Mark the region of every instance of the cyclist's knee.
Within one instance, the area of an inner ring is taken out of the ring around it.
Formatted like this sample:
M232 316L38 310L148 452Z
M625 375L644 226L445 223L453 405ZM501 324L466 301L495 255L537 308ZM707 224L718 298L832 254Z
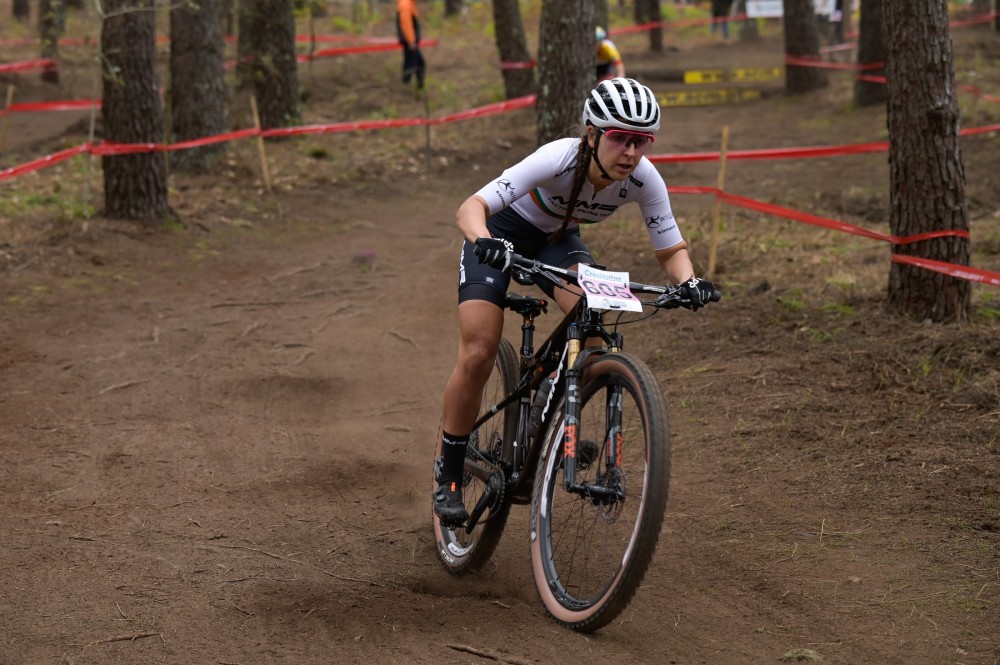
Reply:
M485 382L493 366L498 346L485 339L469 341L463 344L459 358L459 363L461 370L470 381L477 382Z

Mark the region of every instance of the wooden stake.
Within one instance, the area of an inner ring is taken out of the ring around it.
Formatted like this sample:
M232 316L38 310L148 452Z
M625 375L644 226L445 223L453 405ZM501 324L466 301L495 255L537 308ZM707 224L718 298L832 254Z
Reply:
M424 105L425 119L428 121L425 125L425 133L428 165L429 167L432 159L431 128L430 123L429 97L425 88L421 93L424 99Z
M271 194L272 188L270 173L268 168L263 136L258 134L257 138L258 150L261 163L262 173L266 189ZM261 131L261 125L255 96L251 96L251 107L254 124L257 130Z
M711 234L709 258L707 271L710 276L714 276L717 262L717 252L721 227L721 199L717 195L715 203L715 209L714 222ZM720 193L724 190L726 163L726 159L729 136L729 126L727 125L723 128L720 151L719 168L717 187Z
M0 152L4 151L6 147L7 134L9 118L9 109L12 103L14 88L13 84L9 84L7 90L5 107L4 108L2 128L0 131Z
M92 147L95 135L98 87L98 82L100 79L100 72L95 76L92 88L90 118L88 136L88 145ZM88 220L91 216L90 211L90 205L92 190L92 171L93 153L88 150L86 160L86 178L84 208L84 215Z

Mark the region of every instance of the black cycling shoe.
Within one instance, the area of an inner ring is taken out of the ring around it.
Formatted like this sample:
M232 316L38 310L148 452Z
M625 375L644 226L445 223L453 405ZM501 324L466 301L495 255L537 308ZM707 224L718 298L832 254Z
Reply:
M468 514L462 496L462 491L455 482L442 482L433 495L433 508L435 513L439 518L443 526L450 528L460 527L468 520Z

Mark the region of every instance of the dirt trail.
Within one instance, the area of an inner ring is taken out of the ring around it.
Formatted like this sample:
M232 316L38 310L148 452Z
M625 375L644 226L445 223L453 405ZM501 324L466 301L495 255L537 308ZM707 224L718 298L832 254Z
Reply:
M734 208L726 211L718 280L726 299L706 311L659 317L628 332L628 350L648 360L669 401L673 443L671 495L659 550L644 584L620 620L591 636L566 631L545 617L531 581L524 508L516 510L491 567L472 577L450 578L436 561L429 524L429 478L442 389L455 355L455 275L459 238L452 221L459 200L531 145L531 115L526 114L434 129L434 159L421 155L422 133L375 133L270 145L278 191L267 196L254 169L255 145L238 144L217 174L172 179L177 226L154 232L121 222L21 216L4 219L0 277L0 564L0 665L143 663L663 663L720 665L758 663L994 664L1000 656L1000 535L998 428L1000 352L996 293L977 287L973 322L960 326L924 326L884 312L887 247ZM659 153L714 150L721 125L732 124L735 149L877 140L886 125L880 110L851 110L849 85L839 83L809 99L769 97L737 107L671 109ZM885 231L888 207L883 156L730 164L728 191ZM347 118L358 104L394 104L402 117L417 107L410 93L395 86L396 61L357 72L317 68L313 115ZM963 143L977 266L997 271L998 154L986 137ZM603 262L656 280L640 219L625 213L619 221L587 231ZM621 43L636 69L739 64L759 47L695 42L653 58L640 37ZM711 199L677 196L674 205L699 265L706 265ZM431 56L472 85L493 86L455 36ZM670 185L714 185L713 164L671 164L662 168ZM16 184L46 196L74 178L55 170ZM354 86L348 75L379 83Z

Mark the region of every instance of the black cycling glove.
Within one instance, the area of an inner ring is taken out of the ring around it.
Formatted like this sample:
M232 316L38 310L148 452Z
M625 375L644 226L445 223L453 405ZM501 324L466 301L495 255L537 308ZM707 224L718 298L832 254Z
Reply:
M488 264L505 272L510 268L514 246L510 241L504 239L488 237L480 237L475 241L474 250L477 257L480 263Z
M680 289L678 293L681 297L680 305L694 311L696 311L708 303L714 301L718 301L721 297L721 293L719 293L711 282L706 279L701 279L693 277L689 280L679 285Z

